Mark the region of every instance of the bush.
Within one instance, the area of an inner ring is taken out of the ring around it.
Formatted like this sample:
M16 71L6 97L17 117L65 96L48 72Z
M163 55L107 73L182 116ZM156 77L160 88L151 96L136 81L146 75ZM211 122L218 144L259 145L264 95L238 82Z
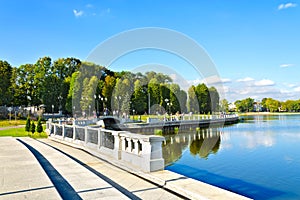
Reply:
M36 132L37 131L39 133L43 132L43 126L42 128L41 118L39 117L37 124Z
M30 129L31 123L29 115L26 120L25 130L26 132L30 132Z
M155 129L154 132L155 135L159 135L162 136L163 135L163 131L160 129Z
M30 131L33 133L31 134L34 134L36 126L35 125L33 120L30 127Z

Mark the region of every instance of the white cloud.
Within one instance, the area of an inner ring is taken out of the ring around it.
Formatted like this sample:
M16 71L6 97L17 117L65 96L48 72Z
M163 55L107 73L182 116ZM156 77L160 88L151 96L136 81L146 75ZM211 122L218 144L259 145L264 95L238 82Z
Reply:
M245 82L254 81L254 79L250 77L245 77L247 78L239 79L238 78L237 82Z
M278 10L281 10L295 7L298 5L295 3L288 2L290 3L281 4L278 6Z
M263 80L257 81L253 84L256 86L271 86L275 85L275 82L271 80L265 79L261 79Z
M294 66L294 64L281 64L280 67L283 68Z
M297 87L295 88L294 89L295 92L300 92L300 87Z
M232 82L231 79L227 78L221 78L221 82L224 83L228 83Z
M189 81L188 82L192 85L196 85L204 83L209 85L220 84L230 83L232 82L231 79L227 78L221 78L217 76L210 76L212 77L207 77L204 79L197 79Z
M77 17L78 17L82 16L84 12L82 11L81 11L74 9L73 12L76 18Z
M294 88L298 85L295 84L283 84L290 88Z

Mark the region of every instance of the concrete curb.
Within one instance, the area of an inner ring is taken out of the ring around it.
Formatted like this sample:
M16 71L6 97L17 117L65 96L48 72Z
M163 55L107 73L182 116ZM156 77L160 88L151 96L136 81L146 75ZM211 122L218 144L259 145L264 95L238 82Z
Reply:
M78 149L82 150L90 154L99 158L104 161L139 177L163 188L174 193L189 199L198 199L205 200L209 199L226 200L248 200L251 199L243 196L212 185L190 178L184 176L167 170L160 171L147 173L141 171L137 171L135 167L128 165L128 163L124 163L116 161L112 158L101 154L91 149L76 144L63 141L52 137L48 137L50 140Z

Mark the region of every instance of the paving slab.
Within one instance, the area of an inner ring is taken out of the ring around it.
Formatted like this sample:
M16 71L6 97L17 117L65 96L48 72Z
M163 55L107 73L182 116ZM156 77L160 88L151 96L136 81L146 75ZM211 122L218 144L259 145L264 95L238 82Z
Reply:
M116 199L165 199L163 200L173 199L248 199L247 198L207 184L183 176L166 170L148 173L130 171L112 161L103 160L79 148L75 148L49 139L44 139L36 140L29 138L0 137L0 199L107 199L111 200Z
M20 138L23 142L35 149L44 156L55 169L59 174L56 176L61 176L70 186L70 190L74 190L76 194L75 199L77 194L81 199L129 199L129 198L110 184L105 181L97 176L86 168L62 153L45 144L33 139L29 138Z
M29 150L22 144L14 138L10 137L0 137L0 199L61 199L60 195L59 195L54 186L43 169Z
M160 185L154 184L148 180L143 179L139 177L134 174L120 168L111 164L92 155L80 149L74 148L70 146L47 139L41 139L40 141L56 148L77 159L89 168L94 170L102 175L104 179L109 179L112 183L114 187L120 187L134 195L133 197L140 199L162 199L166 200L171 199L187 199L167 190L161 187Z
M113 180L137 196L143 199L177 199L181 198L194 199L205 199L228 200L248 200L249 198L243 196L205 183L200 181L195 180L173 172L167 170L163 170L155 172L147 173L132 170L132 168L126 168L126 164L117 162L114 160L105 160L109 162L104 162L96 157L97 153L88 150L91 156L86 156L86 149L81 146L50 138L42 141L67 153L77 158L99 172ZM177 196L173 194L178 194Z

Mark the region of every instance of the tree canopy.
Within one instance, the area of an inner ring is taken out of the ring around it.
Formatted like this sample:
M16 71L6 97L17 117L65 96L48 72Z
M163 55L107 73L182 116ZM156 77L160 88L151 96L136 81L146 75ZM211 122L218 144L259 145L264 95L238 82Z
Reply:
M179 113L189 112L200 113L211 113L219 110L219 95L217 90L213 87L208 88L205 84L200 84L189 88L188 93L180 88L168 75L151 71L144 74L140 73L134 73L126 71L114 72L102 66L97 65L93 63L83 62L75 58L60 58L54 61L48 56L37 59L36 63L30 64L24 64L18 67L12 67L8 62L0 60L0 73L3 77L1 80L0 91L3 95L0 98L0 105L31 106L38 106L43 104L45 108L45 112L51 113L60 111L65 114L91 114L92 112L101 113L106 109L111 112L115 111L128 114L144 114L150 110L150 114Z

